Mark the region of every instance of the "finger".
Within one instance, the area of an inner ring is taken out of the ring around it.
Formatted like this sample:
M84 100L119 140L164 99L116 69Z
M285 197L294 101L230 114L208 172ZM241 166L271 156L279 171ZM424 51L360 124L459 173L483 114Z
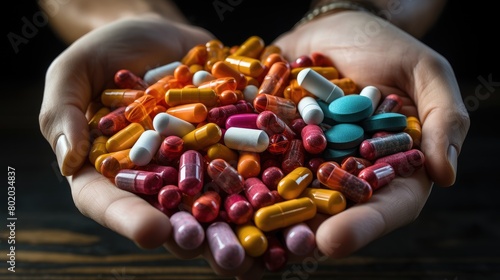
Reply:
M431 191L432 185L427 176L424 169L419 169L415 174L407 178L396 178L389 185L377 190L368 202L353 206L339 213L324 220L318 227L316 231L316 240L318 248L323 254L335 258L339 258L347 256L365 246L371 242L392 231L413 221L418 216L426 201ZM318 224L319 219L311 227Z
M431 178L440 186L447 187L454 184L456 177L458 155L460 154L461 148L467 134L470 124L469 116L463 103L458 85L455 79L453 71L450 65L441 57L434 57L427 61L423 61L415 68L415 92L414 97L419 113L419 117L422 124L422 136L421 149L424 153L426 157L426 168Z
M82 214L94 220L100 224L128 238L136 243L140 248L157 248L167 241L171 234L171 225L167 216L163 213L155 208L142 198L130 192L118 189L111 180L98 173L95 168L89 165L85 165L72 176L67 177L70 184L73 198L76 206Z

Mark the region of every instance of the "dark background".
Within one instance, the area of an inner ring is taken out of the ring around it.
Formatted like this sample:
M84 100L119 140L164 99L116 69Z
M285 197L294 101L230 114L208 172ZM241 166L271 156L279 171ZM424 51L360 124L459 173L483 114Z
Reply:
M498 45L499 29L496 10L486 1L475 1L462 5L457 1L450 1L440 19L423 41L446 57L454 68L472 123L460 157L456 184L450 188L435 188L419 218L412 224L376 241L359 252L357 256L379 261L363 263L340 262L339 266L324 271L333 270L350 279L390 278L399 275L414 279L500 279L500 232L499 205L500 189L496 163L500 157L498 130L498 120L500 84ZM84 248L66 248L84 254L103 255L120 252L142 252L127 240L99 226L79 213L72 201L68 184L59 174L52 150L39 131L38 116L43 93L44 75L49 63L66 47L47 25L40 26L27 44L20 45L17 54L13 49L6 35L12 32L20 35L25 19L31 22L39 10L34 1L11 1L8 9L4 8L3 23L2 63L4 67L2 77L1 128L4 147L1 157L4 168L9 165L16 168L16 208L18 232L28 231L40 228L69 229L102 237L101 244ZM224 21L220 21L210 1L194 5L189 1L179 1L183 10L193 12L190 18L195 23L206 26L227 45L239 44L252 35L259 35L268 43L278 35L287 30L305 13L308 4L279 5L280 10L268 7L270 1L248 1L243 1L231 11L224 13ZM19 268L43 270L48 264L19 260ZM20 237L18 249L28 251L40 248ZM481 87L483 80L499 81L488 89ZM2 233L1 259L4 264L5 239ZM207 265L200 260L188 262L203 266ZM9 277L2 268L0 278ZM6 197L6 183L0 197ZM2 217L7 214L3 208ZM249 20L246 14L252 15Z

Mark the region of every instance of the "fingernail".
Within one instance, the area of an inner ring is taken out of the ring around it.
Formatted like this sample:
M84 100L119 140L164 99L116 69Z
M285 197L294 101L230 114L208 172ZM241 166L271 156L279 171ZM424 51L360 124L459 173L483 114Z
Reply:
M63 134L64 135L60 135L57 141L55 149L56 156L59 167L60 170L63 176L65 176L63 166L66 157L69 150L69 143L65 135Z
M448 160L451 165L453 169L453 176L456 176L457 166L458 152L455 146L454 145L450 145L448 148Z

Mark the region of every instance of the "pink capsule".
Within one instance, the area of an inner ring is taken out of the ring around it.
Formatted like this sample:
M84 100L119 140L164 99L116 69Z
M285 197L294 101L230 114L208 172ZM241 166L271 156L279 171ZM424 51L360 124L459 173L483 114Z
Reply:
M265 169L264 169L261 175L261 181L271 190L277 190L277 186L280 180L285 176L283 172L279 167L275 166L271 166Z
M305 121L301 118L297 118L292 120L290 126L293 131L298 135L301 135L302 129L307 125Z
M233 115L244 113L253 113L253 107L249 102L242 100L242 102L238 102L234 104L224 105L225 106L215 107L211 108L208 112L207 119L208 122L212 122L216 124L220 127L225 127L226 122L227 118Z
M193 216L200 222L206 223L214 221L218 217L220 208L221 201L221 197L217 192L213 191L206 191L194 201L191 211Z
M176 185L178 182L178 170L175 168L171 166L165 166L152 163L151 163L144 166L138 166L137 169L147 171L154 172L158 174L162 179L163 185Z
M255 177L250 177L245 180L244 185L244 192L246 197L252 206L254 210L270 205L274 203L274 197L269 189L259 178Z
M245 255L244 249L229 224L224 222L215 222L206 228L206 238L211 252L216 263L223 268L229 270L237 268L243 263Z
M393 168L389 163L385 162L381 162L370 166L364 169L359 172L358 177L368 182L374 191L381 187L386 185L392 181L396 176L395 172Z
M281 166L282 171L287 174L294 170L298 167L304 166L305 158L305 150L301 139L293 139L290 141L290 145L288 149L284 154Z
M253 113L243 113L239 114L236 114L228 117L225 123L225 128L228 129L232 127L246 128L253 129L258 129L256 122L258 115L259 114Z
M267 133L269 137L271 137L276 134L283 134L289 139L297 138L295 132L277 115L271 111L264 111L259 113L256 120L256 124L259 129L263 130Z
M237 193L235 193L227 196L224 201L224 208L227 213L229 220L234 223L238 225L244 224L249 221L253 216L254 211L252 206L248 200L243 196Z
M372 189L369 183L362 179L355 176L340 168L339 164L333 161L327 161L318 168L317 175L317 179L326 186L343 194L349 199L357 203L366 202L372 197Z
M393 168L397 176L408 177L412 175L416 170L420 169L424 165L425 161L425 156L420 150L416 149L412 149L407 151L394 154L379 158L373 163L375 164L383 162L389 163Z
M210 177L214 182L214 183L227 193L230 194L238 193L244 189L244 180L242 176L238 173L236 169L223 159L218 158L211 161L207 167L207 172Z
M174 209L178 207L181 202L182 198L182 194L179 188L175 185L165 185L159 190L158 195L158 200L162 207L163 207L167 209Z
M311 154L319 154L324 151L327 145L327 140L325 135L322 129L318 125L314 124L307 124L301 131L301 136L305 150Z
M261 93L256 96L253 102L253 106L258 113L268 110L273 112L281 118L285 120L289 120L295 118L297 114L297 109L296 104L292 101L288 99L282 97Z
M170 216L170 221L172 225L172 230L174 239L177 245L182 248L186 250L191 250L197 248L201 245L205 238L205 233L203 228L199 222L188 212L184 211L179 211Z
M378 106L373 114L375 115L390 112L399 112L403 104L401 97L396 94L388 94L390 95L386 96Z
M125 112L126 106L122 106L117 108L109 113L105 115L99 120L98 124L98 128L103 135L107 136L111 136L115 134L119 131L128 126L131 122L127 120L125 116Z
M163 186L161 177L154 172L150 172L146 171L130 169L122 169L116 174L115 179L115 185L120 189L135 193L148 194L157 194L162 187Z
M115 73L114 80L115 84L120 88L123 89L128 89L145 90L148 86L148 84L140 77L134 74L134 73L127 69L121 69Z
M155 156L155 159L158 164L169 166L177 165L177 162L184 151L184 141L180 137L173 135L164 138Z
M184 193L191 196L196 194L200 192L203 186L204 179L203 157L200 153L194 150L188 150L181 155L179 163L178 188Z
M283 233L286 247L294 254L299 256L303 256L307 255L312 252L316 247L315 234L307 224L302 222L297 224L290 226L284 229Z
M408 133L404 132L400 132L374 138L366 139L360 144L359 151L360 155L364 158L371 161L384 156L397 153L402 152L409 150L413 147L413 139Z

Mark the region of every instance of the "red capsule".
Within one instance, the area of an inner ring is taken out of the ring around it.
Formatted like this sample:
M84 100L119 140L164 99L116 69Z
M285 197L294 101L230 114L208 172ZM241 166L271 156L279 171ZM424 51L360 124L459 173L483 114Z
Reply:
M290 65L293 68L299 68L310 67L314 66L313 63L314 65L312 58L306 55L302 55L295 59Z
M258 94L255 98L253 102L254 109L259 113L267 110L273 112L281 118L285 120L289 120L294 118L297 114L297 109L296 105L293 101L277 96L261 93L263 94Z
M193 203L191 211L193 216L200 222L212 222L218 217L221 203L221 198L217 192L213 191L206 191L198 198Z
M236 169L223 159L217 158L210 162L207 168L207 172L211 179L223 190L227 193L230 194L238 193L244 189L244 180L242 176L238 173Z
M373 163L375 164L383 162L389 163L394 169L397 175L403 177L408 177L412 175L415 171L423 167L425 160L425 156L420 150L416 149L412 149L407 151L394 154L379 158Z
M364 169L359 172L358 177L368 182L374 191L381 187L386 185L392 181L396 176L395 172L393 168L390 164L385 162L381 162L370 166Z
M130 124L131 122L127 120L124 113L126 108L125 106L116 109L101 117L98 123L98 128L103 135L107 136L111 136L115 134Z
M249 221L253 216L254 211L252 206L248 200L243 196L239 194L235 193L226 197L224 201L224 208L227 213L229 220L234 223L238 225L244 224Z
M360 155L368 160L372 161L378 158L388 155L409 150L413 147L413 139L408 133L404 132L400 132L374 138L366 139L360 144L359 151Z
M316 155L314 154L319 154L324 151L327 146L327 140L325 135L322 129L318 125L314 124L307 124L301 131L301 136L305 150L311 154Z
M294 132L278 115L271 111L263 111L258 114L258 116L256 120L256 124L257 128L265 131L268 135L270 137L276 134L284 134L287 139L291 139L296 138L296 134Z
M290 126L293 131L298 135L301 135L302 131L302 129L308 124L301 118L297 118L292 120Z
M395 94L389 94L389 95L385 97L373 113L374 115L379 114L390 112L399 112L403 104L401 97Z
M123 89L128 89L145 90L148 86L148 84L140 77L134 74L134 73L127 69L121 69L115 73L114 80L115 84L120 88Z
M324 159L320 157L315 157L308 160L306 168L307 166L313 173L315 177L317 172L317 171L320 165L325 162L325 159Z
M279 167L275 166L271 166L263 170L261 177L262 182L271 190L276 190L278 184L281 179L285 176L283 172Z
M273 134L269 139L269 144L267 149L271 154L276 155L281 155L285 153L288 149L290 145L290 142L288 138L283 134Z
M173 166L177 164L177 162L184 151L184 141L180 137L173 135L166 137L162 142L156 154L155 160L156 160L158 164L170 166Z
M319 52L313 52L310 56L314 67L334 67L333 61L327 56Z
M287 151L285 152L281 166L281 168L286 175L298 167L304 166L305 156L305 150L301 139L293 139L290 141L290 145Z
M116 174L115 179L115 185L120 189L135 193L148 194L157 194L162 187L163 186L161 177L157 174L153 172L144 171L140 170L126 169L122 169Z
M167 209L174 209L178 207L181 202L182 198L182 193L179 188L175 185L166 185L162 187L158 193L158 200L161 206Z
M341 162L341 168L350 173L356 176L357 176L360 171L369 166L372 165L372 162L366 159L358 157L351 156L346 158Z
M158 164L151 163L143 166L138 166L137 169L147 171L154 172L158 174L162 179L164 187L166 185L176 185L178 182L178 170L175 168L171 166L158 165Z
M250 177L245 180L244 185L244 192L246 197L252 206L254 210L270 205L274 203L274 197L270 190L259 178L255 177Z
M266 250L263 255L263 259L266 269L272 272L278 271L282 269L286 266L288 259L288 255L285 246L280 242L278 238L273 235L269 234L266 236L268 240L268 246Z
M198 152L194 150L188 150L182 154L180 158L179 165L178 186L182 192L188 195L194 195L200 192L203 186L204 180L204 173L203 156Z
M252 113L253 111L251 104L245 101L235 103L218 107L211 108L208 112L207 119L208 122L212 122L218 125L219 127L224 128L227 120L230 116L238 114L247 113Z

